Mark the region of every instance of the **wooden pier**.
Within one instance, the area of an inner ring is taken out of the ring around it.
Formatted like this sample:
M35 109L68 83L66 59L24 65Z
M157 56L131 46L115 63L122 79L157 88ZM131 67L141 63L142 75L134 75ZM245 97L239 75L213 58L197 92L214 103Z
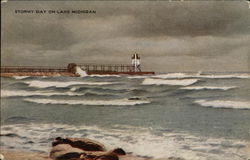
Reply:
M5 66L1 67L1 73L9 73L26 72L68 72L68 69L63 67L54 67L38 66Z
M152 74L156 74L153 72L144 72L140 70L138 71L136 71L134 66L133 65L121 64L113 65L115 64L110 65L106 64L101 65L91 64L77 64L77 66L81 68L83 70L89 75L97 74L104 75L116 75L120 74L127 75L139 75Z
M132 72L134 67L131 65L122 64L114 65L109 64L111 65L104 64L102 65L90 64L77 64L77 66L78 66L83 70L87 72Z
M6 77L15 76L81 76L77 72L77 67L81 68L81 70L85 71L88 75L95 74L120 74L133 75L154 74L154 72L147 72L135 71L134 66L130 65L122 64L113 65L109 64L98 65L94 64L79 64L71 63L66 67L36 66L1 66L1 76L8 76Z
M1 66L0 71L1 69L1 73L0 76L3 77L21 76L73 76L71 77L79 76L74 73L69 71L70 70L66 67L58 67L36 66Z

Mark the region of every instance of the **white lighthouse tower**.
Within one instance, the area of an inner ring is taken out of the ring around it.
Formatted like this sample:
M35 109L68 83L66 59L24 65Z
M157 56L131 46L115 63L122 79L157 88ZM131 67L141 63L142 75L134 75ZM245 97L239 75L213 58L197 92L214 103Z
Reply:
M132 60L133 72L141 72L140 63L140 59L139 54L136 53L132 55Z

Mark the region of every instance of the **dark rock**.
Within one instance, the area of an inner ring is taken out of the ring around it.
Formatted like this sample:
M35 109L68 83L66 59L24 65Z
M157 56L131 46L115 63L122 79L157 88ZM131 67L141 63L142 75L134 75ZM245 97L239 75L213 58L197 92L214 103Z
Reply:
M98 156L98 157L94 159L96 160L119 160L118 156L115 154L106 154L104 155Z
M60 156L55 159L58 160L68 160L73 159L80 158L81 154L82 153L74 152L69 152L71 153L67 153Z
M89 139L83 138L64 138L66 139L59 137L57 137L53 143L52 141L52 146L55 146L59 144L68 144L75 148L77 148L81 149L85 151L106 151L105 146L100 143Z
M142 98L136 97L130 97L132 98L128 98L128 100L140 100Z
M73 148L71 145L67 144L59 144L53 147L52 148L50 152L50 158L55 159L53 160L57 160L60 157L68 153L78 153L82 155L84 151L80 149L76 148Z
M81 138L65 138L57 137L52 143L52 148L50 153L50 157L54 160L119 160L118 156L125 155L126 155L126 152L121 148L117 148L108 152L106 150L104 146L98 142L89 139Z
M110 153L112 153L118 155L126 155L126 152L121 148L117 148L115 149L110 151Z
M88 159L95 159L99 156L96 155L94 155L88 154L90 155L86 154L84 155L82 155L81 158Z

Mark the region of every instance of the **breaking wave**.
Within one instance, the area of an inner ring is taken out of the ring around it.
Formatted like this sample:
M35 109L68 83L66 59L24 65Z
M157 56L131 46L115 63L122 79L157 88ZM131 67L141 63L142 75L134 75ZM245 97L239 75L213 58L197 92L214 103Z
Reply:
M80 75L80 77L84 77L88 75L86 72L87 71L82 70L78 65L76 68L76 74Z
M228 75L200 75L196 77L199 78L208 78L217 79L232 78L242 78L242 79L246 78L250 78L250 75L248 74L230 74Z
M18 97L35 96L52 96L57 95L64 96L62 95L71 96L80 96L84 95L83 93L67 92L59 92L49 91L51 92L47 91L33 91L17 90L1 90L1 97Z
M9 147L13 147L17 149L23 149L23 147L29 150L36 150L46 152L51 148L50 144L53 138L60 136L63 137L83 137L93 139L105 144L109 150L118 147L122 147L126 152L131 152L135 155L146 156L156 158L172 159L171 157L180 157L180 159L191 160L207 160L211 159L216 160L236 160L248 158L247 151L249 148L246 141L233 140L217 138L198 137L187 133L177 132L167 132L161 135L154 134L152 129L148 128L129 126L109 126L112 128L107 128L95 126L77 125L76 126L64 124L57 124L25 124L7 125L1 126L1 134L4 135L1 140L3 146Z
M210 101L206 100L197 100L194 102L202 106L207 107L216 108L220 108L237 109L250 109L250 102L248 101L233 101L217 100Z
M146 78L148 79L143 79L145 80L141 83L144 85L170 85L183 86L187 86L195 83L200 79L186 79L174 80L170 80L158 79Z
M132 106L142 104L146 104L150 103L150 101L144 100L131 100L125 99L107 100L73 100L51 99L37 99L25 98L24 101L36 103L41 104L54 104L71 105L93 105L104 106L108 105L125 106Z
M75 85L99 85L97 86L102 85L108 85L113 84L115 83L107 82L85 82L71 81L67 82L55 81L45 81L33 80L35 81L31 81L23 82L29 85L29 87L44 88L52 87L56 87L61 88L70 86Z
M183 87L179 89L192 90L229 90L234 88L238 88L235 86L186 86L188 87Z
M31 76L14 76L12 77L19 80L29 78Z
M195 74L181 73L169 73L167 74L163 74L152 76L152 77L166 79L170 78L168 79L179 78L187 78L194 77L194 78L198 76L199 74L200 73Z
M216 75L211 75L213 74L209 75L210 74L206 75L205 74L203 75L199 73L192 73L194 74L190 73L169 73L167 74L161 74L153 76L151 77L166 79L183 78L205 78L216 79L233 78L250 78L250 74L232 74Z
M105 75L91 74L93 75L88 75L88 77L122 77L119 75L107 75L109 74Z

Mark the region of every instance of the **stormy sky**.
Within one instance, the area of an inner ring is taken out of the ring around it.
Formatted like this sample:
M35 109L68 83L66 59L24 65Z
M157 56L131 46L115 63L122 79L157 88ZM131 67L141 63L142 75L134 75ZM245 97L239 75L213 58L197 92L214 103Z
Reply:
M131 54L135 52L140 53L143 70L152 70L158 72L208 71L250 71L250 10L247 3L243 1L199 1L177 2L153 1L124 1L120 2L110 1L76 1L72 2L66 1L55 1L51 2L47 1L9 1L1 5L2 12L1 19L1 45L1 61L2 65L39 66L66 66L69 62L82 63L113 64L130 64ZM67 14L41 14L15 13L15 10L53 10L57 11L68 10L95 10L97 13Z

